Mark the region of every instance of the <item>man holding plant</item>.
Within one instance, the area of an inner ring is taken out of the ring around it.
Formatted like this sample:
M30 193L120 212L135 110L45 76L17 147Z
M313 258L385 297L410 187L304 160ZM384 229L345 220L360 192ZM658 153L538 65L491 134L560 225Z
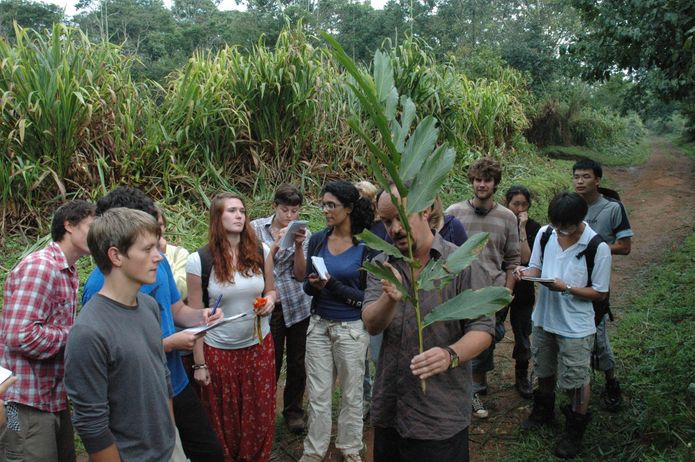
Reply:
M419 353L418 330L412 294L406 297L393 283L369 274L362 317L369 334L384 333L381 355L393 360L381 361L375 381L372 408L372 423L375 429L374 461L419 461L428 459L440 461L468 461L468 428L471 418L471 367L468 361L490 346L494 329L494 320L486 315L473 320L437 322L424 331L424 353ZM421 264L415 276L432 259L446 258L458 248L445 241L437 234L433 234L428 223L430 209L411 214L408 220L412 233L410 241L390 194L382 194L377 205L377 210L394 245L405 255L412 249L412 257ZM419 290L420 313L423 317L435 307L470 288L471 273L469 268L454 276L452 282L440 290ZM408 265L403 259L388 256L383 253L374 258L389 268L408 291L412 290L413 283ZM397 189L392 186L391 191L395 198L400 198ZM427 379L426 392L420 387L423 379Z

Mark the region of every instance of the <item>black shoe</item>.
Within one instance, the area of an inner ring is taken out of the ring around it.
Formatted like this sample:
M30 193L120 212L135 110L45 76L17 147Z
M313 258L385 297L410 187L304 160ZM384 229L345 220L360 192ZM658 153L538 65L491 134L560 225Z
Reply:
M531 399L533 396L533 387L531 381L528 377L527 370L517 369L515 372L515 388L523 398L527 399Z
M579 453L581 449L582 440L587 426L591 419L591 414L582 415L572 411L569 405L562 407L562 412L565 414L566 420L565 430L558 440L554 452L557 457L568 459L576 457Z
M554 415L555 397L555 393L543 393L537 390L533 392L534 403L531 414L521 424L522 430L529 431L554 423L555 419Z
M618 380L614 379L610 379L606 381L605 388L601 395L605 406L607 410L613 412L617 411L622 403L622 398L621 389Z

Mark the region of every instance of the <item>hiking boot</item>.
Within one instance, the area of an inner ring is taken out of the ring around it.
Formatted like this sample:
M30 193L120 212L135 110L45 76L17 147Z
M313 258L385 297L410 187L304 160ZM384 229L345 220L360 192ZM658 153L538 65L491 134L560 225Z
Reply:
M284 418L289 431L295 434L300 434L304 432L305 428L305 423L304 419L300 416L292 416Z
M561 458L573 458L577 456L581 449L582 440L587 426L591 419L591 412L584 415L572 411L570 405L562 406L562 412L565 414L566 420L565 430L559 438L554 451L555 455Z
M536 389L533 393L533 397L534 401L532 411L528 418L521 423L522 430L527 431L534 430L542 426L554 423L555 393L544 393Z
M481 399L480 398L478 393L474 393L472 400L472 412L475 417L482 418L487 418L489 414L488 410L485 407Z
M528 376L527 369L517 368L519 369L515 369L515 388L523 398L527 399L531 399L533 396L533 388L532 383Z
M614 379L608 379L606 382L605 388L601 395L605 406L607 410L613 412L618 410L622 402L622 398L620 386L618 380Z

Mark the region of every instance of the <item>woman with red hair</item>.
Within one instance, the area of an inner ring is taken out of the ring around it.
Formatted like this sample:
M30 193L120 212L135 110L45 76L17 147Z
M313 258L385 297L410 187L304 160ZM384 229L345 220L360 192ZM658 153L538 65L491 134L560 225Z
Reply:
M201 398L209 414L211 422L224 449L226 461L267 461L271 453L275 420L275 368L274 347L270 331L269 320L276 301L272 275L272 259L266 259L270 249L258 241L250 225L242 199L233 193L221 193L214 197L210 208L209 243L189 256L186 269L190 305L199 308L214 305L220 296L219 306L225 317L242 314L246 315L223 326L210 330L194 350L194 378L201 387Z

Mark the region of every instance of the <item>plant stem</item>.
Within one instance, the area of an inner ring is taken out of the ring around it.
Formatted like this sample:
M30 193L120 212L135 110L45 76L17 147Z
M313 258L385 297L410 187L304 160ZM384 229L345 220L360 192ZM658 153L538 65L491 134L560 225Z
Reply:
M423 329L420 309L419 290L419 286L416 273L418 260L417 262L413 256L412 239L411 233L406 233L408 244L408 252L411 263L409 266L413 292L412 296L415 310L416 322L418 332L419 350L420 355L424 352ZM426 380L421 378L421 388L424 394L426 392Z

